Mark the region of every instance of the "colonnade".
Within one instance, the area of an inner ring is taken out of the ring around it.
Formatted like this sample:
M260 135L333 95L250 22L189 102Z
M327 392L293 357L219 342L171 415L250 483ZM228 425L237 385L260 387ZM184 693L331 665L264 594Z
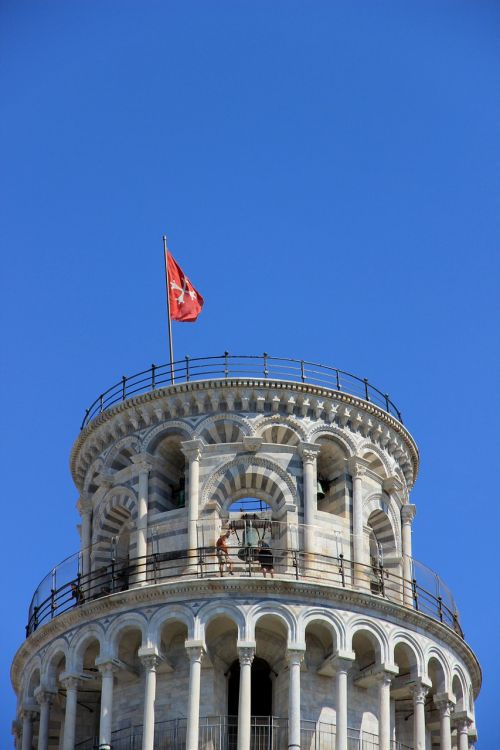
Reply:
M198 750L202 662L205 655L204 643L200 640L185 640L185 646L189 661L189 682L187 702L187 727L186 750ZM48 750L50 711L57 691L40 686L33 692L37 703L26 705L22 714L22 729L17 746L21 750L32 750L34 720L38 717L38 739L37 750ZM251 750L251 669L256 647L255 642L238 641L237 648L240 667L237 750ZM378 692L378 750L391 750L391 684L399 670L395 665L380 665L372 670L368 677L355 678L354 684L361 679L364 687L376 685ZM336 703L336 735L335 750L348 750L348 713L349 699L348 676L356 657L355 652L339 652L329 661L334 675ZM285 652L289 672L288 695L288 747L292 750L301 750L301 666L306 648L293 646ZM142 750L154 750L156 678L160 657L155 647L140 648L138 654L144 670L144 693ZM469 750L469 734L470 718L465 711L453 713L453 696L447 692L433 695L433 703L439 714L440 750L452 750L452 722L457 731L458 750ZM95 661L101 676L101 701L99 735L99 747L103 749L112 745L114 675L120 667L116 661L102 656ZM66 703L64 719L62 750L74 750L76 733L78 688L83 682L78 674L61 673L60 682L66 690ZM413 704L413 734L414 750L426 750L426 700L432 683L424 678L418 678L409 683Z

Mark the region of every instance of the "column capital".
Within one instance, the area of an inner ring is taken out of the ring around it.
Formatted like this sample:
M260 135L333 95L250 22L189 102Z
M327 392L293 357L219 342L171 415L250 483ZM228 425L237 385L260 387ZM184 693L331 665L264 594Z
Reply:
M455 705L455 701L453 699L451 694L446 692L442 692L444 693L434 694L433 701L441 716L450 716L452 707Z
M82 675L64 672L59 676L60 683L67 689L78 689L81 683L81 676Z
M95 663L102 677L112 675L117 672L121 665L118 660L108 657L104 657L95 659Z
M24 721L25 718L33 721L38 717L39 713L39 706L34 703L28 703L24 704L21 710L20 715Z
M44 704L52 704L57 694L57 691L43 686L40 686L35 689L34 694L37 703L41 706Z
M190 662L201 662L205 653L204 641L198 640L193 640L186 639L185 644L185 649L189 658Z
M190 440L181 442L180 446L183 453L186 458L190 461L199 461L201 457L203 450L204 444L202 440L198 438Z
M237 641L237 651L239 659L241 665L251 665L255 655L256 643L253 641Z
M416 505L408 503L401 506L401 519L403 524L409 524L411 525L416 514Z
M431 683L426 680L421 679L417 679L414 683L410 685L410 692L412 693L414 704L425 704L425 700L431 686Z
M138 472L143 473L149 472L153 468L154 462L154 458L148 453L141 453L131 457L131 460L135 467Z
M89 497L87 493L82 493L77 501L76 506L79 513L82 517L86 514L91 514L93 509L92 501L90 497Z
M304 442L299 443L299 452L303 460L304 464L309 464L313 463L316 459L320 451L320 446L314 443Z
M348 672L352 667L356 657L355 653L352 651L346 651L340 650L332 657L331 664L335 672Z
M305 648L298 648L292 647L287 649L286 654L287 661L290 666L295 665L299 665L303 662L305 654Z
M369 462L362 458L358 456L353 456L347 460L348 470L353 478L362 478L366 473L369 467Z
M242 440L243 449L248 452L256 453L262 446L263 440L261 437L251 436L244 436Z
M459 733L468 733L469 728L473 722L471 717L465 712L454 712L452 718L452 722L456 727Z

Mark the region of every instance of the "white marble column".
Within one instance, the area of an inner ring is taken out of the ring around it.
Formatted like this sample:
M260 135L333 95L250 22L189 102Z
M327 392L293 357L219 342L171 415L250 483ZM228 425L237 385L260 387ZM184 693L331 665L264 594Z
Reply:
M23 710L22 729L22 750L32 750L33 732L33 722L36 717L37 713L36 711L29 709Z
M81 518L81 565L82 585L81 587L84 597L89 587L89 582L88 578L91 568L91 541L92 511L92 501L83 495L78 500L77 505Z
M50 715L50 709L55 696L55 692L46 689L41 686L34 691L35 698L40 707L39 717L38 740L37 750L48 750L49 727Z
M158 654L153 649L140 649L139 654L144 670L144 700L143 723L142 750L154 750L155 705L156 691L156 669L159 661Z
M439 711L440 721L440 750L451 750L451 710L453 703L451 702L447 693L442 693L434 696L434 703Z
M199 477L200 461L202 453L202 441L198 439L193 440L186 441L181 444L181 447L185 456L188 461L188 488L189 492L188 501L188 550L192 552L198 548L197 526L199 511Z
M352 523L353 545L354 580L359 583L363 579L365 572L364 568L362 567L366 560L364 545L363 501L363 477L366 473L367 463L365 460L355 456L350 459L348 463L349 471L352 477L353 487Z
M412 582L412 523L416 513L416 506L412 504L406 504L401 507L402 537L403 571L404 584L403 589L403 602L408 606L413 606L413 598L411 580Z
M22 723L18 718L12 722L12 734L14 738L14 744L15 750L21 750L22 740Z
M144 454L140 454L131 458L138 472L138 508L136 532L136 557L138 558L137 571L134 576L134 582L140 585L146 583L147 571L147 565L146 558L147 554L148 522L149 484L149 474L152 467L152 459Z
M391 750L391 735L390 731L391 723L391 714L390 691L392 679L394 675L388 672L382 671L377 676L378 688L379 716L378 714L379 726L379 750Z
M426 750L426 733L425 710L425 703L428 692L428 688L419 680L411 686L411 690L413 697L413 704L414 708L413 723L414 750Z
M300 451L303 461L303 499L304 521L304 552L309 553L314 552L314 530L315 514L317 507L317 458L320 448L316 444L306 443L301 443L300 447Z
M255 644L247 644L245 645L238 645L238 652L240 667L239 701L238 708L238 729L237 750L250 750L251 734L251 667L255 653Z
M117 668L111 661L103 661L101 662L95 661L101 674L101 706L99 736L99 747L107 748L111 746L113 699L114 675Z
M469 736L468 731L471 724L472 723L469 717L464 716L455 720L455 724L457 729L458 743L458 750L469 750Z
M203 644L199 641L186 641L185 647L190 661L189 688L188 702L187 725L186 750L198 750L199 728L200 697L201 677L201 665L204 651Z
M66 691L66 697L64 721L63 740L63 750L74 750L77 714L77 703L79 680L77 676L64 673L60 676L60 681Z
M300 671L305 651L302 649L288 649L287 655L289 670L289 690L288 713L288 746L289 750L300 749L301 737L301 696Z
M347 733L348 725L348 707L347 686L348 674L353 662L353 658L348 658L337 655L333 661L333 665L335 670L336 692L336 739L335 750L348 750L348 738Z

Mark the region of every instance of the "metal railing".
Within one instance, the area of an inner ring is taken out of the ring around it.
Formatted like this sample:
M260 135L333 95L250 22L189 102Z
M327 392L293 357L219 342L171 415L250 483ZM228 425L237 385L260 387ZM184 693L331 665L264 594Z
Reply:
M61 568L56 568L43 580L52 584L49 591L39 587L31 602L26 629L27 637L40 626L62 613L93 600L133 588L139 583L156 584L171 580L216 578L230 573L229 566L222 562L214 546L199 548L191 553L186 551L158 552L126 561L114 559L85 575L80 574L79 555L65 561L63 569L65 575L61 576ZM355 564L341 553L335 556L305 552L300 549L274 546L271 550L273 575L280 579L308 581L340 588L355 589L406 606L430 616L448 626L463 637L458 614L453 602L446 603L440 594L436 595L419 584L416 578L404 579L396 569L380 564ZM258 547L245 547L231 557L232 574L244 579L264 575L264 568ZM266 573L269 577L272 573L266 568Z
M344 392L374 404L388 413L402 423L401 413L388 395L369 383L367 379L339 369L317 363L297 359L274 357L265 353L261 355L231 355L227 352L218 356L192 358L188 356L171 364L153 365L150 368L130 376L124 376L116 383L99 395L86 411L81 426L81 430L101 413L115 405L137 395L176 384L209 379L251 379L266 380L271 379L305 383L335 391Z
M237 750L238 716L209 716L200 718L198 750ZM250 750L288 750L288 719L272 716L251 716ZM336 750L336 726L321 721L301 720L301 750ZM183 718L155 723L154 746L156 750L186 750L187 720ZM142 725L112 732L111 750L141 750L142 742ZM378 735L348 727L348 750L378 750L379 746ZM76 750L98 750L98 738L90 738L75 745ZM412 750L412 748L397 741L391 741L391 750Z

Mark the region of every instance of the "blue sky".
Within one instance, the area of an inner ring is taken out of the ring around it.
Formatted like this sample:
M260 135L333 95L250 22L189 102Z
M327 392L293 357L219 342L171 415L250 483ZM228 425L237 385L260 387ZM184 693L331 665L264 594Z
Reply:
M86 405L118 378L168 358L161 234L166 231L173 254L205 298L205 308L197 324L174 324L175 355L264 352L324 362L369 378L396 401L421 450L421 472L412 496L418 508L413 537L416 557L439 571L456 595L466 636L482 662L485 683L477 707L480 750L497 746L497 684L499 671L497 553L498 547L498 275L500 140L500 7L497 2L285 1L140 2L38 2L3 0L0 9L1 188L2 413L3 504L2 587L6 616L2 620L0 736L7 747L14 707L7 676L10 660L22 640L28 602L41 576L78 547L76 497L67 462Z

